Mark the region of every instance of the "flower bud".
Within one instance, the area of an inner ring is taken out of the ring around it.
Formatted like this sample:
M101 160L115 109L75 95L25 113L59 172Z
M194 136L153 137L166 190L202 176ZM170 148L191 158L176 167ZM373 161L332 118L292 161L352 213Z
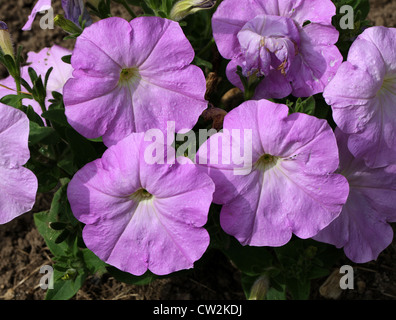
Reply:
M11 36L8 29L7 24L2 21L0 21L0 47L4 54L4 55L8 55L7 54L13 57L14 59L14 52L12 43Z
M254 283L251 289L251 294L250 292L249 300L264 300L267 294L269 287L269 281L268 276L264 275L258 278Z
M188 15L204 9L209 9L213 8L217 1L213 0L179 0L173 7L170 14L170 19L175 20L173 21L178 21L184 18Z
M54 19L54 23L65 31L71 34L80 34L82 31L75 23L65 18L63 15L59 14L57 15L56 15Z

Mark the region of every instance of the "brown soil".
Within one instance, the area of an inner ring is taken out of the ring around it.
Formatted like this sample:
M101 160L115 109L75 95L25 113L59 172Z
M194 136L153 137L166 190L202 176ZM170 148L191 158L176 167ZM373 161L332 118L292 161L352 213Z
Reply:
M178 300L215 299L235 300L244 298L240 282L240 274L223 256L210 251L207 255L206 264L197 269L184 275L157 280L148 285L142 286L127 285L118 281L106 274L100 277L91 276L73 299L83 300L138 299L174 299ZM39 270L41 266L52 263L52 255L35 227L32 213L48 209L51 199L43 195L38 195L36 204L32 212L26 214L5 225L0 225L0 300L23 300L30 299L34 300L43 299L45 292L39 286L40 275ZM366 264L355 265L355 288L351 290L346 290L341 293L340 299L347 300L377 299L386 300L396 300L396 239L380 256L377 260ZM66 47L72 48L73 40L62 41L64 34L57 28L53 30L40 30L37 20L31 32L19 32L30 12L35 0L22 0L8 1L2 0L0 6L0 20L6 21L13 35L15 44L24 46L25 51L37 51L44 47L60 44ZM386 0L371 0L372 5L369 17L374 24L390 27L396 26L396 1ZM324 299L319 293L319 287L325 282L326 278L314 281L311 299L315 300ZM55 11L61 12L59 1L54 1ZM0 65L0 79L6 75L4 68ZM341 261L335 268L339 267L344 263Z

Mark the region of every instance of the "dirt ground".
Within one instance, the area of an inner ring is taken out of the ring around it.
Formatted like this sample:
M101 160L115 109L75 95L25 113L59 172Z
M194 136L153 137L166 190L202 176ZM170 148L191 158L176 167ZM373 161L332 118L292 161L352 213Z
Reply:
M106 274L101 277L91 276L86 282L82 288L73 299L82 300L128 300L157 300L161 299L180 300L206 300L210 299L231 300L244 299L239 272L223 256L213 252L208 252L207 263L199 269L185 275L157 280L146 286L137 286L120 283L113 278ZM0 225L0 300L36 300L43 299L45 292L38 286L41 275L39 271L40 267L47 264L52 265L51 254L34 225L32 213L48 209L50 204L50 199L42 195L38 195L36 204L32 212L26 214L5 225ZM376 261L358 265L353 265L355 269L355 288L351 290L344 290L338 298L342 300L396 300L396 240L383 252ZM36 51L54 44L61 44L66 47L72 48L73 40L61 41L64 35L59 29L51 30L41 30L36 22L31 32L19 32L31 10L35 0L18 0L12 1L0 0L0 20L5 20L13 34L15 44L24 46L25 51ZM396 0L371 0L371 10L369 18L375 25L383 25L389 27L396 27ZM325 299L319 292L320 287L327 279L322 277L313 283L311 299L316 300ZM59 1L53 1L56 11L61 12ZM6 75L5 71L0 65L0 79ZM334 268L340 267L345 261L341 261Z

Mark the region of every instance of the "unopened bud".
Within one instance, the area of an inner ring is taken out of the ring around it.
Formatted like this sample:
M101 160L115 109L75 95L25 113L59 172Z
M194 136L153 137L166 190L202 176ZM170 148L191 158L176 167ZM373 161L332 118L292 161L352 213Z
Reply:
M175 21L178 21L182 19L191 14L204 9L209 9L213 8L217 1L213 0L179 0L173 7L170 14L170 18Z
M0 47L4 55L8 55L7 54L13 57L14 59L14 52L12 43L11 36L8 29L7 24L2 21L0 21Z
M267 294L269 287L269 281L268 276L264 275L258 278L254 283L251 289L251 294L250 292L249 300L264 300Z
M71 34L81 34L82 30L73 22L65 18L63 15L59 14L54 18L54 23L65 31Z

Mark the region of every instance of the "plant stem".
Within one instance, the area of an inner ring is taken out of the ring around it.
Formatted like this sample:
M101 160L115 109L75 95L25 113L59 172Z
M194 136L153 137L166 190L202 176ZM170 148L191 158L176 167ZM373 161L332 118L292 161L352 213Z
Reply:
M18 76L14 78L16 85L16 87L17 95L20 96L22 90L21 86L21 82L19 74ZM22 110L22 99L19 99L18 102L18 109Z

